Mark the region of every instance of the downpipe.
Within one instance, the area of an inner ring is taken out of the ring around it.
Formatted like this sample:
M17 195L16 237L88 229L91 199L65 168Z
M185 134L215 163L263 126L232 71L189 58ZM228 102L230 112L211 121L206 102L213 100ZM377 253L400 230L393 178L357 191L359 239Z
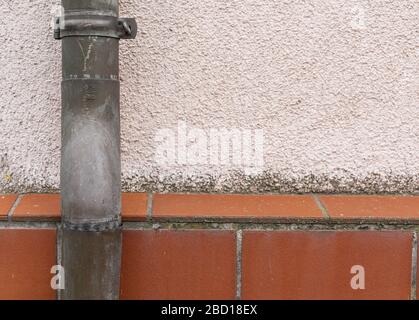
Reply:
M120 151L120 93L119 70L119 39L134 39L137 31L135 20L119 18L119 7L118 0L62 0L63 14L55 20L54 38L62 40L62 104L61 199L62 222L60 230L61 242L61 263L65 272L64 288L61 292L59 298L64 300L87 299L102 299L113 300L119 298L121 254L121 174Z

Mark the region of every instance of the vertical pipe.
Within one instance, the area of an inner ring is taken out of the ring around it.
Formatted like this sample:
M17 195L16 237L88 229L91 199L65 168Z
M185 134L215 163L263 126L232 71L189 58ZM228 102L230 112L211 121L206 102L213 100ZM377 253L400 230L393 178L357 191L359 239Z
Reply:
M118 299L121 251L121 200L120 127L119 38L111 36L92 34L83 34L92 24L88 22L96 19L118 17L118 0L62 0L65 20L75 17L80 17L72 35L62 38L62 141L61 164L62 224L62 263L65 270L65 288L61 294L61 299Z

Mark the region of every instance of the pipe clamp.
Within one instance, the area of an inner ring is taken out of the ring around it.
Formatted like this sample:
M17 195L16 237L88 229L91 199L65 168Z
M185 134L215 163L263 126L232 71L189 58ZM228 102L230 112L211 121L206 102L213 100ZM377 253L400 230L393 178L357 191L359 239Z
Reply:
M137 25L134 18L119 18L114 16L94 15L67 15L55 18L54 31L54 38L58 40L67 37L95 36L122 39L134 39L137 34Z

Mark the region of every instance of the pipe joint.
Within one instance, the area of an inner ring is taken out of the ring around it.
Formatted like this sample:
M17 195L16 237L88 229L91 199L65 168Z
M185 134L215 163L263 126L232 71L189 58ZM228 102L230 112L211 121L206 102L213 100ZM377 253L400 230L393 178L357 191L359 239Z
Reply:
M62 225L63 229L68 230L75 231L96 232L103 232L117 230L122 228L122 223L120 219L115 219L115 220L97 223L86 223L76 224L64 221L63 220Z

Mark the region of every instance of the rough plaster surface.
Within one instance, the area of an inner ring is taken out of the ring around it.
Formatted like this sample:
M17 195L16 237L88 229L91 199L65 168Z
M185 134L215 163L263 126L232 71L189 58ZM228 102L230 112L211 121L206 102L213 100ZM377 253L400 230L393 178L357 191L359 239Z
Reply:
M136 41L121 41L122 146L123 186L125 190L245 192L317 192L418 193L419 187L419 2L415 0L376 0L366 1L344 0L289 1L259 0L126 0L121 2L121 15L136 17L141 31ZM0 1L0 191L50 191L59 188L60 125L60 43L53 40L50 26L51 2L46 0ZM221 165L171 163L164 165L157 161L155 155L160 146L155 137L164 128L175 130L183 120L189 128L198 128L207 135L211 129L264 130L263 165L255 172L233 163Z

